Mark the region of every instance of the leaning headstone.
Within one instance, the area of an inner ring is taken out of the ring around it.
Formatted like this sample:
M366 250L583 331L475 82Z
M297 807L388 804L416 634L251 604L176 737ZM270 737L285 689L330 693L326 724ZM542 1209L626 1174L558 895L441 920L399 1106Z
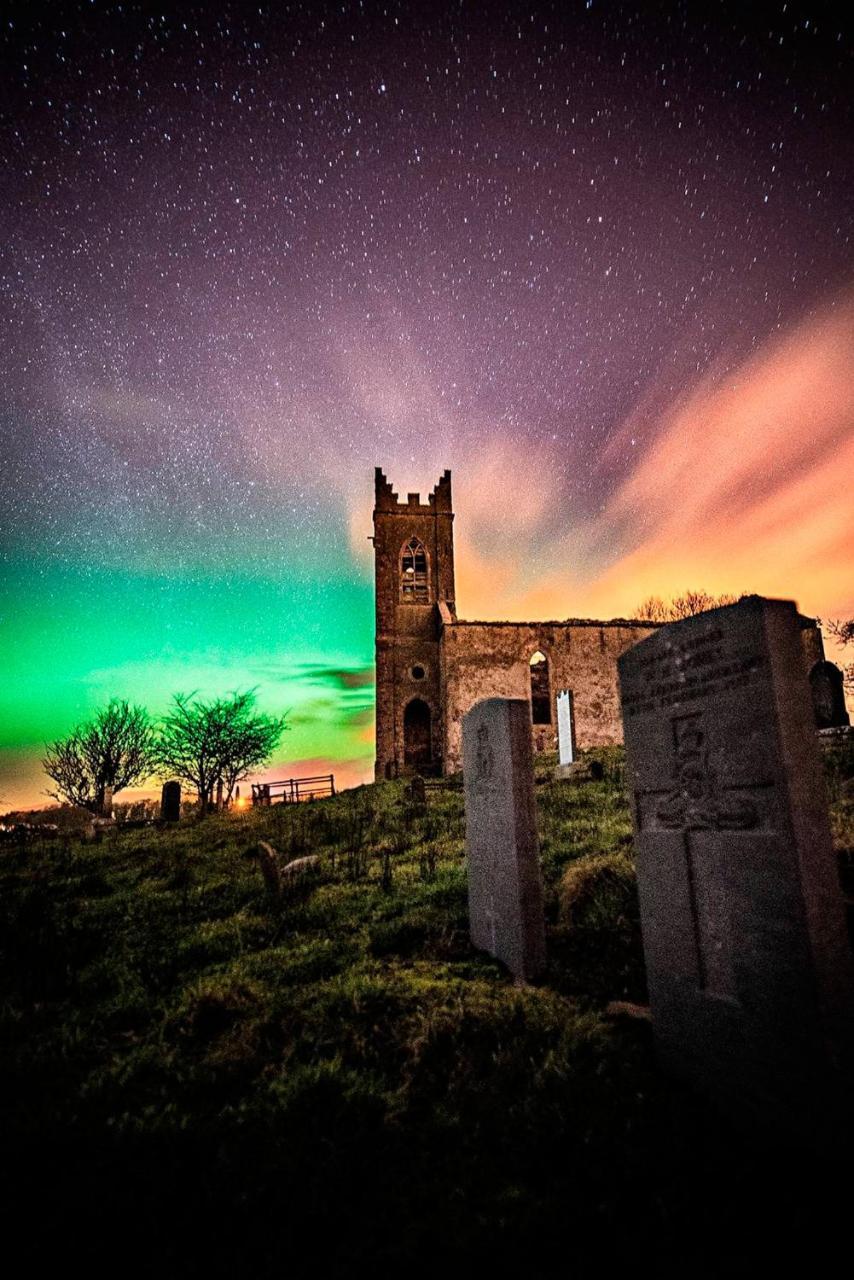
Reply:
M160 814L161 820L168 822L176 822L180 819L181 787L179 781L168 781L163 785L161 796L161 807Z
M815 720L815 726L819 729L843 727L849 725L850 721L845 702L843 671L833 663L822 659L810 669L809 679L812 696Z
M559 766L571 765L575 759L574 729L572 711L572 696L569 690L564 689L558 693L556 701L557 706Z
M718 1098L728 1110L757 1116L800 1136L831 1138L846 1103L842 1064L848 1061L854 1012L854 983L816 745L811 698L804 674L797 615L793 603L752 597L663 628L619 658L619 674L635 832L641 921L654 1032L663 1065Z
M495 698L476 704L463 719L463 752L470 929L472 943L502 961L516 977L530 981L545 967L544 909L537 837L529 701Z

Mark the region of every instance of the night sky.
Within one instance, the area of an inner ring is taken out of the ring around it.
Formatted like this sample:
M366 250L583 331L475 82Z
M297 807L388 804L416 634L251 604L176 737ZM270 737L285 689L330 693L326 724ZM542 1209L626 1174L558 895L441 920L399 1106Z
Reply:
M644 597L693 587L788 596L823 617L854 614L854 448L852 207L854 188L851 31L829 5L537 4L164 6L95 3L3 6L2 63L2 603L5 678L0 685L0 805L39 803L41 747L116 694L161 710L175 690L217 693L257 686L262 707L292 714L270 777L333 767L343 783L368 777L373 756L372 467L381 464L399 492L430 490L446 466L454 470L460 616L505 618L631 615Z

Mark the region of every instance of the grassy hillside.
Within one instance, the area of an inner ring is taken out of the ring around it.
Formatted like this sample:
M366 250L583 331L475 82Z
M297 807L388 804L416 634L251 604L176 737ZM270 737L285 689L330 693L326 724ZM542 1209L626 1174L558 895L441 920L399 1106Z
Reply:
M453 789L430 791L425 810L412 808L398 782L366 787L328 801L112 834L96 845L65 835L0 852L2 870L5 1204L13 1234L24 1210L37 1205L40 1227L25 1238L31 1266L58 1252L95 1270L138 1269L153 1275L326 1275L519 1261L526 1275L551 1274L583 1259L600 1266L627 1256L700 1262L705 1253L744 1257L741 1231L765 1254L785 1223L786 1239L809 1238L837 1189L835 1170L806 1168L803 1153L753 1141L729 1129L700 1101L658 1074L646 1024L606 1019L608 1001L645 999L628 811L621 786L618 752L605 752L606 779L577 785L550 781L553 759L541 761L537 792L548 921L549 971L538 987L522 988L468 943L462 793ZM256 856L259 838L271 842L285 859L319 853L319 870L276 897L267 890ZM832 763L835 833L843 846L854 824L843 784L846 764Z

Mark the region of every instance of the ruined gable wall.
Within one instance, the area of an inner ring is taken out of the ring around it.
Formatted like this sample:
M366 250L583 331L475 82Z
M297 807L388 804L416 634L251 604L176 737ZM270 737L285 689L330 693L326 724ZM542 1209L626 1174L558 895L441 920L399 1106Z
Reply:
M568 687L573 693L577 745L581 747L609 745L622 742L616 660L626 650L657 629L653 626L631 623L462 623L444 626L441 639L441 659L445 728L445 767L448 772L461 768L461 719L474 703L489 697L530 698L530 657L538 648L549 660L552 725L531 725L535 750L556 750L557 734L555 699L558 690Z

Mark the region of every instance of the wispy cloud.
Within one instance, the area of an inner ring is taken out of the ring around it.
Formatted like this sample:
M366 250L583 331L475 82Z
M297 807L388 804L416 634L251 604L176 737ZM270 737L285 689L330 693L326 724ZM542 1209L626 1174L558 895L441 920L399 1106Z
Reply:
M644 418L644 447L597 514L583 518L547 476L561 473L558 456L521 459L518 450L498 440L457 489L457 547L458 603L462 616L529 618L630 615L649 593L667 595L695 585L714 592L747 590L793 598L807 611L829 615L854 611L854 584L844 573L854 559L854 381L850 375L854 343L854 295L846 295L769 342L734 369L715 372L667 404L657 390L619 428L598 460L599 469L614 470L615 461L631 452L631 442ZM547 513L563 510L563 528L556 532L547 525ZM504 519L506 537L490 536Z

